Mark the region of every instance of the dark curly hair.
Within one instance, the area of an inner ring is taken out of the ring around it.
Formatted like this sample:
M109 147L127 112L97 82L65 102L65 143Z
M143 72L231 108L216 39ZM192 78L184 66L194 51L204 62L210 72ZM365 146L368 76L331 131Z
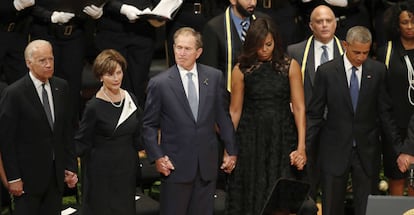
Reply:
M284 58L284 52L280 36L278 32L274 22L269 18L262 17L254 20L251 24L248 30L241 54L238 58L239 66L242 71L252 67L256 64L258 59L257 52L262 47L266 37L269 33L272 35L274 42L274 48L272 56L272 60L274 67L278 64L283 64L285 59Z
M391 7L386 10L384 14L384 26L386 31L387 39L388 40L393 40L398 39L400 38L399 19L400 14L404 11L406 11L409 13L414 15L414 0L407 0L409 1L405 1L397 3Z

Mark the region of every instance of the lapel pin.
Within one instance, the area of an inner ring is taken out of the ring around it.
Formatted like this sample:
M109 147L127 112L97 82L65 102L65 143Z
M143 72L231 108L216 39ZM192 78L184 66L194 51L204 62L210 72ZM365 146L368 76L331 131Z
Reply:
M206 78L203 82L204 85L208 85L208 78Z
M371 75L367 75L367 79L371 79L373 77Z

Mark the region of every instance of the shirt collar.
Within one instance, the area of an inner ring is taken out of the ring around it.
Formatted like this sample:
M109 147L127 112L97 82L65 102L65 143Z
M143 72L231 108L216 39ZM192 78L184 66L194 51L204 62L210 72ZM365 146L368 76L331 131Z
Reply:
M346 53L345 52L343 56L344 60L344 66L346 71L350 71L351 70L353 66L347 57ZM362 65L359 66L355 68L359 69L358 70L358 71L362 71Z
M178 65L177 65L181 78L186 77L188 77L185 75L189 72L191 72L192 73L194 78L197 78L198 74L197 75L196 64L194 64L193 68L191 70L187 70L182 67Z
M313 45L317 48L320 48L321 49L323 45L327 46L328 48L328 50L333 50L334 40L335 39L331 39L328 43L325 44L317 40L315 40L315 45Z
M42 84L48 85L49 83L49 81L45 81L47 82L45 83L36 78L30 70L29 75L36 88L38 88L42 86Z

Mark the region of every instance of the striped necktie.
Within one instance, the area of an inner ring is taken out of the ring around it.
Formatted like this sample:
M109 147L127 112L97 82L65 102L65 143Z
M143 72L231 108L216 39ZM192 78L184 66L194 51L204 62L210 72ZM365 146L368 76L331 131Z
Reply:
M328 61L329 61L329 55L327 50L327 46L326 45L322 45L324 46L321 46L323 50L322 54L321 55L320 64L322 64Z
M241 37L241 41L244 42L247 34L248 26L248 22L245 20L243 20L240 24L242 27Z

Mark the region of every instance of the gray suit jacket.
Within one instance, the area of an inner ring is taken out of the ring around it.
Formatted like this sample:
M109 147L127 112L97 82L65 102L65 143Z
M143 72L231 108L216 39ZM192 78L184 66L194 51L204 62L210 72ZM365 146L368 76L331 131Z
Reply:
M219 144L215 129L216 124L220 130L220 137L224 141L227 152L231 155L236 155L238 150L235 141L234 129L230 118L228 104L224 87L223 76L219 70L201 64L197 64L197 68L199 81L199 108L197 120L194 119L183 86L177 66L175 65L171 67L166 71L152 78L149 82L147 92L147 98L144 112L143 123L143 135L145 148L150 161L154 161L162 156L167 155L175 166L175 170L168 176L168 180L175 182L190 182L195 178L198 169L203 180L216 180L218 169L218 148ZM161 144L157 143L157 136L159 128L161 132Z

